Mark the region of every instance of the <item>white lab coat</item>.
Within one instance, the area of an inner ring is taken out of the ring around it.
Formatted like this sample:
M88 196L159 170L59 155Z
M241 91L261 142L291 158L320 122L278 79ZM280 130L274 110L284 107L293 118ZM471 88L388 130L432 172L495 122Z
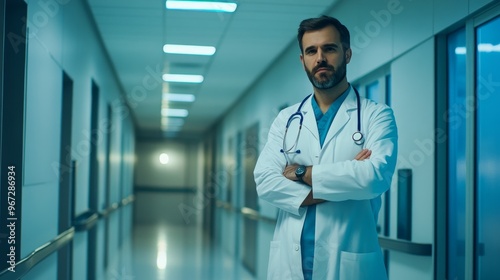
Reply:
M317 205L316 210L315 247L313 271L313 279L340 280L373 280L386 279L386 272L376 230L377 218L381 203L381 196L390 186L396 163L397 147L397 130L392 109L361 97L361 129L365 138L365 145L359 146L352 141L352 135L357 129L357 106L355 93L352 89L339 109L328 132L322 148L320 146L317 125L310 97L301 109L304 115L303 127L297 147L302 153L289 155L290 164L312 165L313 198L327 200ZM259 157L254 172L259 197L277 207L279 212L273 240L270 246L270 255L268 271L268 280L277 280L303 279L300 242L307 207L300 206L310 191L310 187L304 184L286 179L282 174L285 166L285 158L281 152L287 119L298 109L298 103L281 111L270 129L267 142ZM287 136L287 148L294 144L298 129L298 121L293 121ZM357 162L354 158L363 147L372 150L370 159Z

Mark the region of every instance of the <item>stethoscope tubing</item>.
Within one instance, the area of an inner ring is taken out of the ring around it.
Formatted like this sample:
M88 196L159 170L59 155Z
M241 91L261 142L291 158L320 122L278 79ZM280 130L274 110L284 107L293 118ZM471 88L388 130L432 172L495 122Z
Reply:
M283 139L283 147L279 152L286 154L295 153L299 154L301 152L298 148L295 152L290 152L297 146L301 131L304 117L301 111L302 107L312 94L310 94L304 98L300 104L296 112L291 115L288 120L286 125L285 132ZM356 88L353 87L356 95L357 103L357 131L353 133L352 138L355 144L360 145L364 144L364 136L361 131L361 105L359 93ZM288 129L291 123L297 116L299 119L299 130L297 136L293 145L288 150L286 147L286 138L288 131Z

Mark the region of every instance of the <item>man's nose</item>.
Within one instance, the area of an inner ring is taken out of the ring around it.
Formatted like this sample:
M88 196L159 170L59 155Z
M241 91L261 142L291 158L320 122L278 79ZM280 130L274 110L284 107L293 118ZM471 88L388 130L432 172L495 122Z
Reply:
M320 64L326 61L326 58L321 51L318 51L317 56L317 64Z

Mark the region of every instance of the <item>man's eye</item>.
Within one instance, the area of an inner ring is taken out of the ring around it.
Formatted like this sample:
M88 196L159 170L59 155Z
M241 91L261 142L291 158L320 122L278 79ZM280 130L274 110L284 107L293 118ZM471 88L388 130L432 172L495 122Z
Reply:
M317 51L310 49L308 51L307 49L305 53L309 55L313 54Z

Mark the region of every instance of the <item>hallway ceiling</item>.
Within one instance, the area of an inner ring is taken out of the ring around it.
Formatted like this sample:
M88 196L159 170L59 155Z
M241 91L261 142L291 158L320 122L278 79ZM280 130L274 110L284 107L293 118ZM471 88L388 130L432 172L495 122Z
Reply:
M244 0L234 1L239 5L234 13L167 10L163 0L87 0L95 19L96 24L122 87L126 94L136 122L138 136L145 138L158 138L163 137L185 139L199 138L212 127L249 88L278 57L282 51L295 41L297 27L302 19L317 16L328 12L337 0ZM189 113L180 129L162 131L161 120L162 92L194 94L196 100L191 103L170 102L168 108L187 109ZM169 54L163 53L163 44L174 44L216 46L216 53L212 56L204 56ZM161 76L166 73L204 75L204 80L201 84L173 83L163 82Z

